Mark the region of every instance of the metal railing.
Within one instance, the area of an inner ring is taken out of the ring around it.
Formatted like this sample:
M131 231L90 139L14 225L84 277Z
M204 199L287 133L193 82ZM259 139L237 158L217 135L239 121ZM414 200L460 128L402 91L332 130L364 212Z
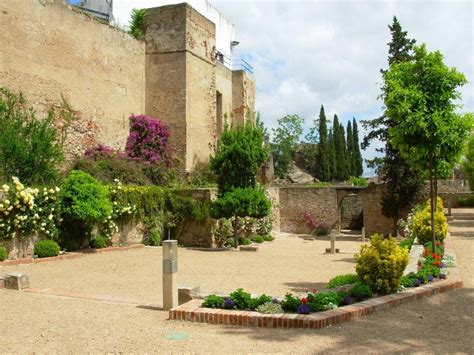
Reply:
M225 65L228 67L232 68L232 70L243 70L249 74L252 75L254 74L254 68L245 60L243 58L233 59L229 56L218 50L217 51L216 49L215 54L216 61Z

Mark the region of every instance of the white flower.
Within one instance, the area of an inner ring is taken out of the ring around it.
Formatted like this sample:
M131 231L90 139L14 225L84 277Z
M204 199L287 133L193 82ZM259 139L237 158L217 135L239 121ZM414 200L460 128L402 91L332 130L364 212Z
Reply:
M60 188L59 187L55 187L55 191L58 192L60 191Z
M53 219L53 215L51 213L48 217L49 220L52 220Z
M6 193L9 191L10 187L8 185L4 184L3 186L2 184L2 190Z

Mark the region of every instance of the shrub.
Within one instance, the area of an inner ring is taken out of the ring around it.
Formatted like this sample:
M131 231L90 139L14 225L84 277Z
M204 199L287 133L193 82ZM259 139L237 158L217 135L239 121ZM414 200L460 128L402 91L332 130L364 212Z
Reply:
M40 258L57 256L60 252L60 248L59 246L55 241L51 240L41 240L34 245L34 254L38 256Z
M248 304L248 308L251 310L255 310L260 306L266 303L268 303L272 302L272 298L271 297L264 294L254 298L251 298Z
M158 215L144 218L143 223L145 227L144 233L144 237L143 241L145 245L152 246L157 246L161 245L163 233L163 214Z
M145 33L145 29L146 17L147 13L146 9L132 9L131 16L131 18L129 22L129 26L130 28L129 33L135 38L142 37Z
M269 235L271 232L273 228L273 223L274 217L270 214L262 218L257 219L255 223L255 232L259 235Z
M73 112L64 100L59 110L49 110L45 117L37 117L35 111L29 105L21 93L14 93L5 88L0 88L0 177L5 181L10 177L15 176L25 183L49 184L57 180L59 176L58 168L63 159L63 152L62 148L66 135L68 125L73 118ZM58 123L63 126L62 130L57 128Z
M252 238L254 242L259 243L263 243L265 241L263 237L259 235L254 235Z
M256 310L257 312L265 314L275 314L282 313L284 312L282 307L280 304L271 302L267 302L257 307Z
M252 298L250 294L246 292L241 288L238 288L236 291L232 292L229 296L233 301L235 303L235 307L236 309L243 310L249 308L250 303Z
M90 241L90 244L91 248L98 249L104 248L108 246L109 244L109 240L107 237L101 236L97 236Z
M341 293L331 292L325 293L312 293L308 294L307 298L308 300L308 304L312 312L316 312L335 308L339 305L343 297Z
M223 218L218 220L216 224L216 228L214 230L214 240L216 244L217 247L224 247L229 238L231 238L233 234L233 229L231 221L228 219Z
M349 290L348 294L353 297L359 302L372 297L373 295L371 288L366 284L359 281L357 281L353 287Z
M470 195L470 196L463 197L459 197L458 199L458 203L459 207L474 207L474 195ZM474 181L474 176L473 179Z
M441 197L437 196L436 201L436 212L444 212L444 208L443 201ZM423 207L430 212L431 210L431 204L429 198L425 203Z
M350 183L354 186L363 187L367 187L368 185L367 181L364 177L360 176L361 177L351 177L349 180Z
M296 297L289 293L287 293L284 299L281 304L282 309L288 312L296 312L301 304L301 300L297 297Z
M408 250L411 250L411 248L414 242L415 237L410 237L404 240L399 243L399 246Z
M384 239L383 235L374 234L370 240L370 245L363 245L358 254L355 254L356 270L358 276L360 280L369 285L372 290L382 294L386 294L394 292L398 289L401 277L405 268L408 263L408 250L398 246L395 238L391 237Z
M263 239L266 241L273 241L274 239L274 237L270 234L265 234L264 236L263 234Z
M261 218L266 216L269 214L271 206L270 202L262 189L248 188L236 188L217 198L211 205L211 214L213 218L229 218L233 216L244 217L248 216L252 217Z
M130 132L126 144L125 151L127 156L150 164L162 162L169 163L170 161L170 149L168 144L168 140L170 135L169 131L166 125L159 120L150 116L144 115L132 115L130 118Z
M402 276L400 281L400 285L406 288L409 288L414 286L414 283L417 278L417 277L416 273L412 272L409 273L409 274Z
M243 239L239 239L239 241L238 241L240 245L248 245L252 244L252 243L251 239L247 238L241 238Z
M358 276L355 274L343 274L345 275L340 275L336 276L329 280L325 287L329 289L349 284L353 284L359 280Z
M106 220L112 213L112 204L109 198L108 189L88 174L81 171L73 170L64 181L59 196L61 211L63 219L61 239L64 246L70 249L83 246L84 241L90 238L93 226Z
M223 308L224 304L224 299L223 297L213 294L208 296L207 296L203 302L202 306L208 308Z
M8 255L5 247L1 245L0 246L0 262L6 260Z
M422 244L432 240L431 231L431 217L429 209L424 209L423 211L415 213L412 220L412 229L414 234L418 239L418 241ZM442 242L446 236L448 230L448 226L446 218L443 212L435 212L435 239Z

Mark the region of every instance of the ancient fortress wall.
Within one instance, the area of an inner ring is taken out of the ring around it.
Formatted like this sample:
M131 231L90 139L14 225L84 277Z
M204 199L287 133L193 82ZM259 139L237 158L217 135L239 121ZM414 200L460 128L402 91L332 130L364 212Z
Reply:
M9 0L0 2L0 86L6 86L13 90L21 90L39 111L60 103L62 94L73 107L81 112L81 120L76 124L70 137L72 153L82 154L85 147L99 141L115 147L123 148L128 132L128 118L131 113L145 113L145 52L144 43L136 40L126 33L103 24L85 15L78 13L58 0Z

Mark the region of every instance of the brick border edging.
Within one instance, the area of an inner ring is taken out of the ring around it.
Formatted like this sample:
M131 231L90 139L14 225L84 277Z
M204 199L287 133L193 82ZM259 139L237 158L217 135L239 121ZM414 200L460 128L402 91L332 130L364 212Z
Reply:
M310 328L317 329L351 320L356 317L367 315L388 308L447 291L463 287L463 283L456 258L456 267L449 269L449 278L398 293L379 297L331 310L306 315L290 314L266 314L250 311L242 311L202 308L202 300L196 299L186 303L169 311L169 319L214 324L246 326L276 328ZM446 251L449 247L450 253L454 254L449 240L445 245Z
M88 255L92 255L102 253L116 251L124 251L134 249L140 249L146 247L142 244L133 244L133 245L118 247L111 247L100 249L91 249L81 252L71 252L66 254L53 257L39 258L23 258L19 259L7 260L0 262L0 267L5 266L13 266L23 264L33 264L46 262L63 260L68 259L73 259Z

